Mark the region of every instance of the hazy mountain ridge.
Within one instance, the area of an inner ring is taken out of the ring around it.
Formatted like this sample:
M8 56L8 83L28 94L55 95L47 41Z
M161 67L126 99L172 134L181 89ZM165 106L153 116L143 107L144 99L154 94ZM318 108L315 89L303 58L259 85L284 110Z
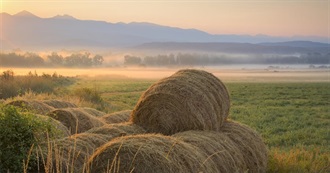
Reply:
M182 42L179 46L183 48L195 48L207 50L238 49L242 51L243 49L250 50L257 50L272 47L272 49L282 47L280 46L288 47L292 50L295 48L299 50L311 48L307 44L300 46L292 46L282 43L271 43L274 42L284 42L293 40L300 40L306 38L306 40L317 42L327 42L327 38L315 37L293 37L289 38L279 37L274 37L263 35L249 36L251 35L214 35L195 29L183 29L175 27L164 26L145 22L119 23L111 23L102 21L84 20L80 20L68 15L59 15L49 18L41 18L27 11L23 11L17 14L13 15L5 13L1 13L2 34L1 45L2 49L13 49L17 48L26 49L38 49L77 48L86 48L95 47L104 48L147 47L153 44L157 47L158 42L167 42L161 45L171 48L170 44L178 46L178 42ZM313 46L318 48L323 50L323 46Z

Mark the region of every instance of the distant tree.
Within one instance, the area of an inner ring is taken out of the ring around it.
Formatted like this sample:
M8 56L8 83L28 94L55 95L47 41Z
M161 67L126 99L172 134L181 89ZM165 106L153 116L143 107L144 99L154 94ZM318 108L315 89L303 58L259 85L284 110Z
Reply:
M140 57L135 56L125 55L124 58L124 64L127 65L140 65L142 61Z
M94 66L98 66L102 65L102 64L104 60L102 56L100 55L95 55L92 60L92 62Z
M51 64L52 65L59 66L63 65L64 60L63 56L59 55L55 52L52 52L51 55L48 55L47 58Z

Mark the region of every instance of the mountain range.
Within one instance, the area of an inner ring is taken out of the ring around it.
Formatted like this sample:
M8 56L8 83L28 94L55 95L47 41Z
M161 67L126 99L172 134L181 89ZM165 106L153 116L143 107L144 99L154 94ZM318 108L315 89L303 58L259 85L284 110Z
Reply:
M328 38L318 37L305 37L301 36L289 37L276 37L264 35L216 35L195 29L185 29L143 22L121 23L112 23L103 21L87 20L80 20L68 15L59 15L49 18L41 18L27 11L23 11L14 15L6 13L2 13L0 18L1 30L0 40L2 49L14 49L18 48L26 50L60 49L67 48L106 48L104 49L119 48L153 49L161 47L169 49L174 49L178 48L187 49L197 49L219 51L231 49L237 49L241 50L246 49L258 50L267 47L270 49L279 48L290 47L291 52L305 50L311 48L316 51L322 50L323 51L329 50ZM294 40L305 40L299 41L291 42Z

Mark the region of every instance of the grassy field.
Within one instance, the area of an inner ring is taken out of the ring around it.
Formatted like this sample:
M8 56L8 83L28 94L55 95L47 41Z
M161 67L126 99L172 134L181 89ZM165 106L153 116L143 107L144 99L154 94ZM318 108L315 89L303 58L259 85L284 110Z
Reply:
M226 84L231 96L231 108L229 118L248 125L262 134L263 138L269 149L269 154L268 172L330 172L330 87L330 83L307 83L303 82L299 83L249 83L227 82ZM104 100L109 103L111 107L107 112L114 112L127 109L133 109L142 92L157 80L121 79L106 79L88 78L80 80L68 89L72 90L83 87L92 88L99 92Z

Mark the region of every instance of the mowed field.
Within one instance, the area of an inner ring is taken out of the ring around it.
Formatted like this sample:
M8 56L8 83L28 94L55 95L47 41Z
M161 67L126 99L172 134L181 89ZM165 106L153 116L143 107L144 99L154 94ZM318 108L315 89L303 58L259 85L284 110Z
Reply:
M282 71L273 72L266 71L262 73L254 71L239 72L243 76L235 75L231 76L220 71L213 71L214 74L224 81L230 93L231 99L231 106L229 118L247 125L259 132L262 136L269 150L268 172L330 172L330 87L329 72L325 71ZM104 76L84 77L68 89L74 89L83 87L92 88L100 92L103 99L111 106L108 112L114 112L122 110L133 109L141 94L151 85L163 76L159 76L151 78L133 78L116 75L102 75ZM176 71L162 71L158 72L165 76L170 75ZM231 71L231 73L239 73Z

